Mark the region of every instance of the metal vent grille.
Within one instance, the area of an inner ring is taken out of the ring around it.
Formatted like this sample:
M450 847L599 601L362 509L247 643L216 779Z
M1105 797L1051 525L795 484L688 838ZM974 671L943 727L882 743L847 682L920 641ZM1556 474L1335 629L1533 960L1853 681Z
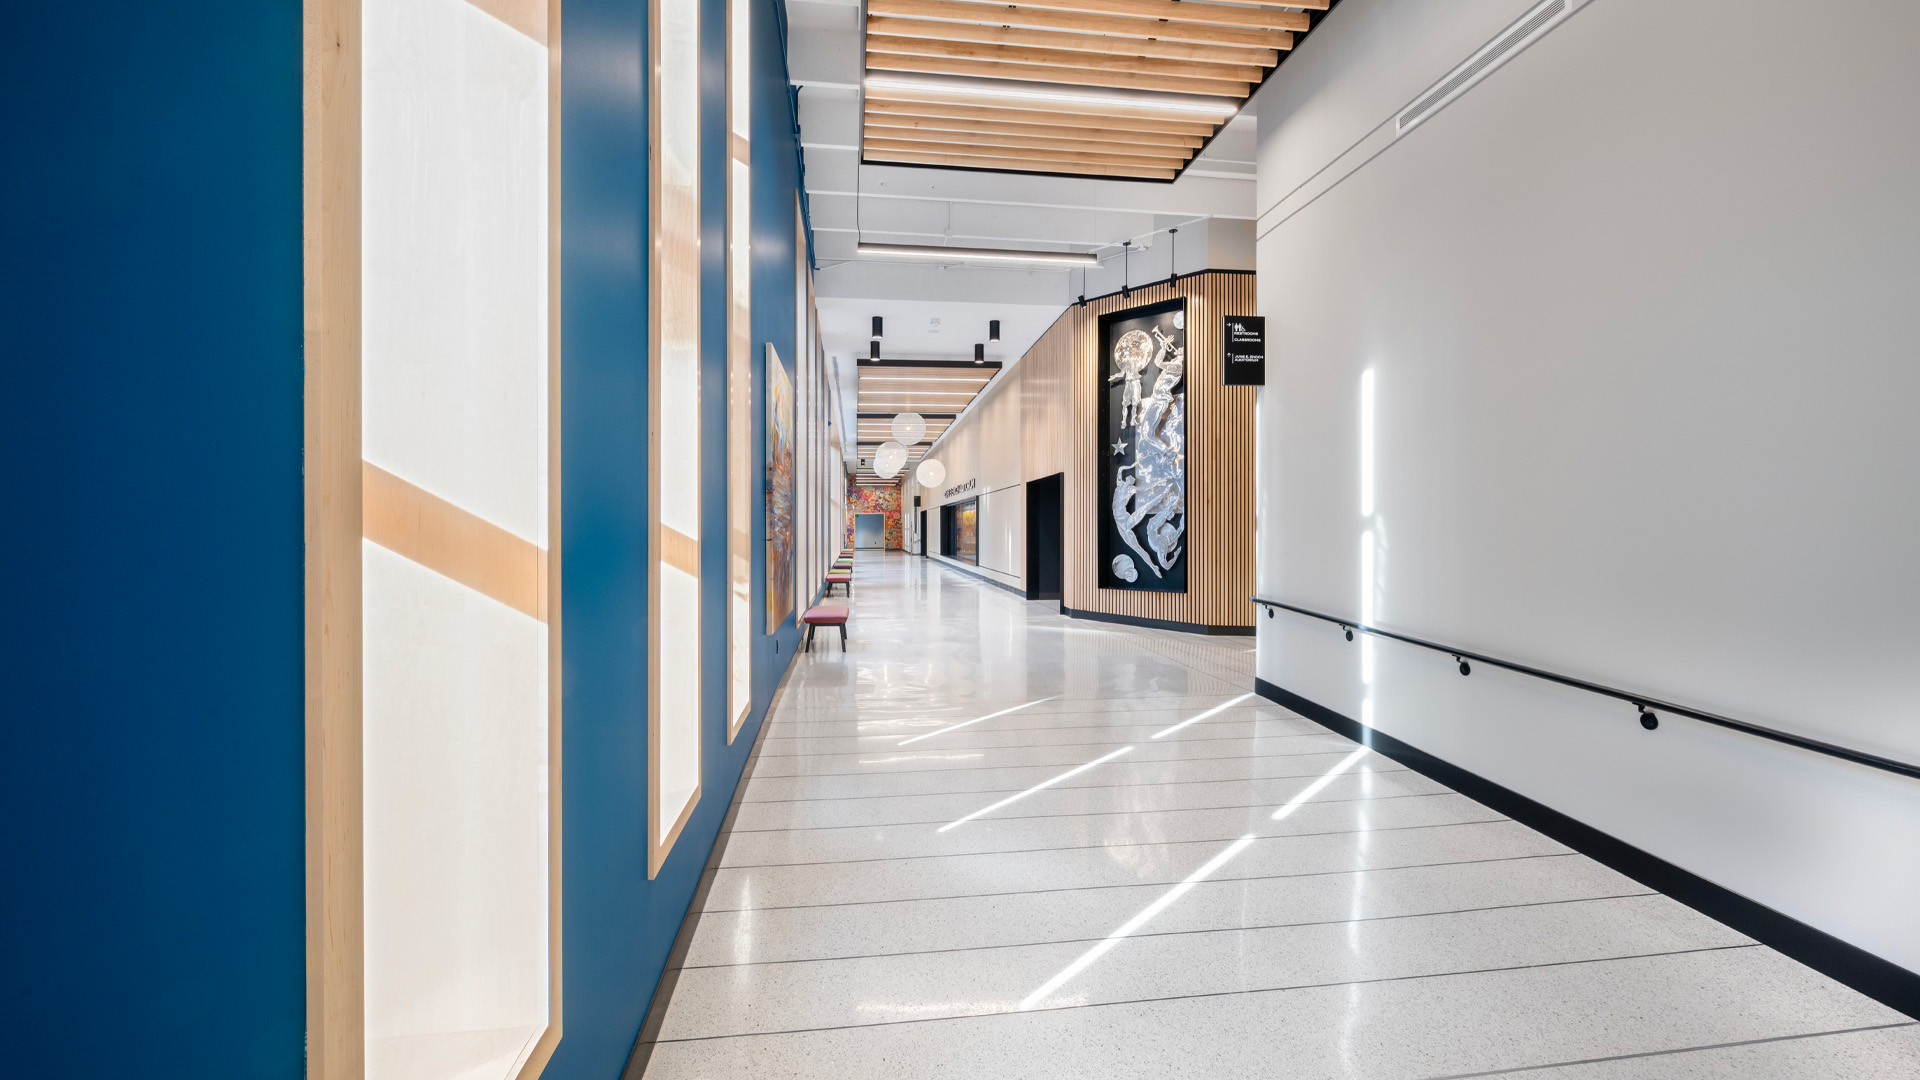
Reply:
M1444 78L1399 115L1396 134L1407 131L1514 54L1520 47L1568 12L1570 7L1568 0L1547 0Z

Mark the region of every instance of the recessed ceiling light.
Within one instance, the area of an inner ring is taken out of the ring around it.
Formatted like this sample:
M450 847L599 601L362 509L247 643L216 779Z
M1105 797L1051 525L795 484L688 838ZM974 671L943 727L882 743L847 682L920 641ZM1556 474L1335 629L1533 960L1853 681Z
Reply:
M1050 264L1091 267L1099 264L1094 254L1056 251L1035 251L869 243L859 243L856 250L859 255L884 257L927 258L951 262L975 262L980 261Z

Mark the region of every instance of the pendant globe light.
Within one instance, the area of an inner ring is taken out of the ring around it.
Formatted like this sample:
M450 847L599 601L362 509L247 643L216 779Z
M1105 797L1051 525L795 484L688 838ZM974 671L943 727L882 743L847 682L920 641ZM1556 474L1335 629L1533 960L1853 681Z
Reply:
M932 459L922 460L917 468L915 476L920 485L925 488L936 488L946 479L946 470L940 461Z
M926 424L924 418L916 412L902 412L893 418L891 424L891 434L896 441L907 446L911 446L921 441L926 436Z
M883 479L891 479L899 474L907 462L908 452L906 447L899 442L890 441L882 443L877 449L874 458L873 465L876 475Z

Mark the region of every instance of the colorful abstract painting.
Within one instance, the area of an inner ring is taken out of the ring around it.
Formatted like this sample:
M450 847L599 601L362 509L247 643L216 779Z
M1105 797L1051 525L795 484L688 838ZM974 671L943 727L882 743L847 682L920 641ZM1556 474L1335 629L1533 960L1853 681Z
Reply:
M863 485L850 480L848 484L847 517L844 546L852 547L854 543L854 516L861 514L883 514L885 521L885 547L889 550L902 550L904 534L902 526L900 488L893 486Z
M795 403L792 383L781 360L771 343L765 345L765 381L767 405L765 480L765 499L767 538L766 573L767 633L775 633L794 611L794 549Z

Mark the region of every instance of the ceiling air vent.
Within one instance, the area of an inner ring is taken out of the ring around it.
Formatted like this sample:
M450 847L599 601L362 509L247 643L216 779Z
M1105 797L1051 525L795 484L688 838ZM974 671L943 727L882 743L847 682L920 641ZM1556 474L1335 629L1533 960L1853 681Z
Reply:
M1398 116L1396 135L1408 131L1504 62L1566 15L1573 5L1567 0L1546 0L1438 82Z

